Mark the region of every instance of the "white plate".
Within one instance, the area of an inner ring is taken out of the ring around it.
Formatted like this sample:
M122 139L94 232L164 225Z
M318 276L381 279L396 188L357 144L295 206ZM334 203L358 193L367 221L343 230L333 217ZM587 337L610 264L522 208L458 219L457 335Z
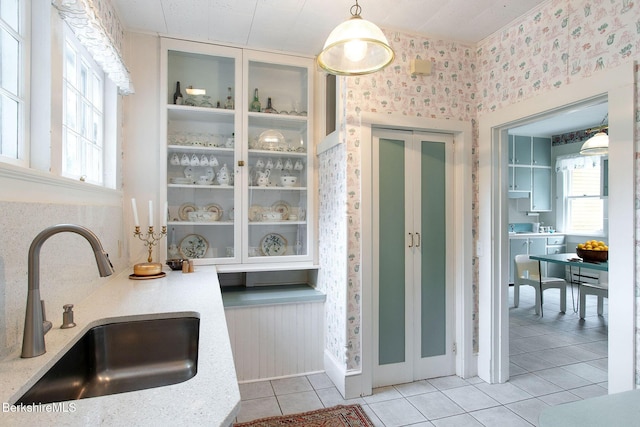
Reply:
M287 248L287 242L285 238L281 235L276 233L269 233L263 237L260 243L260 249L262 254L266 256L276 256L285 255Z
M200 235L196 234L191 234L184 237L180 243L179 247L181 255L185 258L203 258L208 250L208 243L204 237Z
M272 210L281 214L281 218L280 219L284 220L288 219L291 208L289 204L285 201L281 200L276 202L272 204Z
M216 221L222 219L223 213L223 209L218 204L212 203L205 206L206 211L210 212L216 215L214 219L211 220Z
M197 208L194 204L190 203L185 203L180 206L178 213L180 219L184 221L188 221L189 219L189 214L190 212L194 212L198 209Z

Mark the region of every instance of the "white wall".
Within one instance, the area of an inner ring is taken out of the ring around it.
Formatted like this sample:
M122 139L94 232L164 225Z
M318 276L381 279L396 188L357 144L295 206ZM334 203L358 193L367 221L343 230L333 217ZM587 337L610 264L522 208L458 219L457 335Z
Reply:
M160 61L159 50L159 37L136 33L126 34L125 59L135 86L135 94L126 97L124 102L123 135L124 142L123 159L124 223L130 249L130 263L146 262L147 250L143 243L133 236L134 228L130 200L134 196L137 200L141 225L146 226L148 200L153 200L156 207L156 221L158 221L160 209L160 191L162 187L158 182L162 165L165 160L161 158L160 124L159 119L160 107L159 80ZM154 251L154 261L158 254Z

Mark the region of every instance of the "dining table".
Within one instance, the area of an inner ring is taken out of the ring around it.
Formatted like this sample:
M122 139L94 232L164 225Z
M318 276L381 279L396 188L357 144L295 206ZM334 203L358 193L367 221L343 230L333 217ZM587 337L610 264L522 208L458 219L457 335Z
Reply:
M580 269L589 269L601 271L608 271L608 261L591 261L581 258L575 253L559 253L557 254L529 255L530 259L536 260L540 263L545 262L560 264L565 265L569 267L570 284L578 284L578 294L579 296L581 281L574 281L573 268L578 268L578 277L581 277ZM578 312L579 308L574 299L573 309L576 314ZM573 287L571 287L572 293L572 300L573 298ZM542 270L539 265L539 271L543 271Z
M568 265L570 269L575 267L578 268L585 268L602 271L608 271L608 261L590 261L582 259L575 253L557 253L559 254L530 255L529 258L543 262L548 262L566 265Z

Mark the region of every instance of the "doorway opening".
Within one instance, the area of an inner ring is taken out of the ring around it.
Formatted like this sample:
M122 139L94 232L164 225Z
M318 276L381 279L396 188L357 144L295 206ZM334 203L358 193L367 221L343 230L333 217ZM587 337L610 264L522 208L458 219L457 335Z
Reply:
M635 91L634 66L630 63L614 69L605 70L587 79L577 81L554 91L553 96L545 94L484 116L480 122L479 197L480 210L478 251L479 255L480 321L479 343L480 351L478 363L479 375L483 380L494 383L507 381L509 377L508 301L508 261L506 248L508 244L508 211L505 199L508 172L502 165L507 164L507 153L503 144L507 128L533 121L607 98L609 115L609 185L616 190L609 193L609 256L609 282L616 284L609 289L608 384L610 394L635 388L635 365L636 351L635 340L635 154L634 144L635 108Z
M584 130L599 127L608 112L607 100L603 97L533 122L513 123L506 132L509 158L502 167L509 170L507 191L505 199L508 206L508 246L503 249L507 252L509 275L508 282L509 376L510 382L525 385L532 378L551 387L569 391L577 395L607 394L608 348L608 298L585 298L586 314L583 319L579 306L580 283L589 283L598 288L608 283L607 272L585 268L570 268L562 264L533 261L544 277L560 279L554 287L544 290L542 299L538 300L539 290L531 286L519 286L518 273L514 257L560 255L573 259L577 244L589 239L608 242L607 193L602 191L606 178L606 156L584 156L579 153L585 140L592 135ZM570 189L578 186L590 195L581 199L568 197L573 195ZM588 205L589 222L580 216L580 203ZM569 200L578 202L570 211ZM603 311L597 305L596 300L603 301ZM595 205L600 206L599 216ZM588 288L582 284L583 293ZM604 172L605 179L599 179Z

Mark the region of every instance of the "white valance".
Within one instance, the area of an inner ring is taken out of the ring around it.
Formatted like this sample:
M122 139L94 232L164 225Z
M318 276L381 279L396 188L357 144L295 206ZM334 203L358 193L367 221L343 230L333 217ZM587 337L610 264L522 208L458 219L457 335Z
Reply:
M556 160L556 172L566 171L575 169L596 168L600 168L601 156L586 156L578 154L571 154L573 155L559 156Z
M121 94L126 95L134 93L129 73L120 54L121 45L124 32L109 0L52 0L52 4L58 10L61 17L70 27L80 42L89 52L102 69L117 86Z

